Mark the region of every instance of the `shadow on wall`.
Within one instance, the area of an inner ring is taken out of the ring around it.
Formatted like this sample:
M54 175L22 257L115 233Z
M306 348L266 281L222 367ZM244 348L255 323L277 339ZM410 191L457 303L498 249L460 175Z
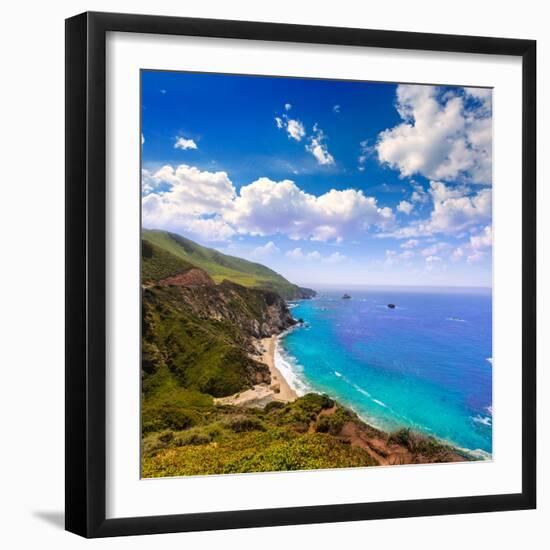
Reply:
M57 528L61 529L65 529L65 515L63 511L34 511L33 516Z

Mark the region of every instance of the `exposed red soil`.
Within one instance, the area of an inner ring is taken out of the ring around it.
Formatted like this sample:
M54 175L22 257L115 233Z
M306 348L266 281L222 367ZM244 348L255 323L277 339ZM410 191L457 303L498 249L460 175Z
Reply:
M170 277L161 280L156 283L160 286L181 286L188 287L211 286L215 284L213 280L206 272L201 269L195 268L191 268L191 269Z
M387 433L365 424L359 424L353 421L344 423L338 435L343 440L347 441L353 446L359 447L366 451L378 465L397 465L442 462L459 462L467 459L463 456L455 452L450 448L442 448L434 454L427 456L422 453L412 450L405 445L391 441ZM334 414L337 409L337 405L320 412L316 420L310 423L308 432L315 432L317 423L321 417Z

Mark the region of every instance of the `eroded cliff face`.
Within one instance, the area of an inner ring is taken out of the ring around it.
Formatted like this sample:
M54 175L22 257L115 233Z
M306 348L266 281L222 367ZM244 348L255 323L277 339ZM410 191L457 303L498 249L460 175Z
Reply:
M274 292L244 287L228 281L215 285L210 277L199 269L193 269L165 279L153 286L144 286L142 290L142 364L144 388L148 388L161 371L168 372L184 387L193 388L217 397L229 395L250 387L255 384L271 382L268 367L254 358L257 352L252 340L277 334L296 324L284 300Z
M234 323L246 335L257 338L267 337L282 332L296 323L292 317L286 303L277 293L269 291L244 287L228 281L224 281L218 285L214 285L206 273L202 284L197 284L201 279L196 274L202 270L194 269L193 278L185 274L161 282L161 286L170 286L172 299L180 301L182 306L190 313L202 319L209 319Z

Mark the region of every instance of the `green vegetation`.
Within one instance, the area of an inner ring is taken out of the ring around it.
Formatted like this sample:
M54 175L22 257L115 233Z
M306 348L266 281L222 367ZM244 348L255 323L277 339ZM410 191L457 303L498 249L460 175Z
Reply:
M388 443L394 443L403 446L416 455L421 455L428 458L432 458L436 457L442 462L446 454L457 454L467 459L472 459L468 454L443 443L431 436L427 436L414 431L409 428L403 428L389 434L388 439Z
M291 283L279 274L263 265L220 253L216 250L204 247L190 240L176 234L158 230L142 230L142 239L177 258L204 270L218 283L228 280L246 287L254 287L274 291L286 299L297 299L311 293Z
M327 395L309 394L290 404L271 402L263 410L216 405L213 398L234 394L261 382L270 383L269 368L255 359L251 339L278 333L294 323L281 294L286 298L298 298L302 291L268 268L207 249L179 236L159 231L144 231L142 245L142 281L142 299L142 475L146 477L307 469L369 465L375 463L367 452L338 437L344 419L351 420ZM156 286L156 281L185 272L193 267L204 270L219 284Z
M142 476L149 477L213 474L366 466L383 463L456 460L457 453L433 439L403 429L389 436L362 423L354 413L342 407L326 395L308 394L291 403L271 402L261 409L216 404L215 398L235 394L258 384L271 382L269 368L259 360L252 340L279 333L295 323L281 294L288 298L302 290L263 266L221 254L175 235L158 231L144 231L142 246L142 428ZM184 273L192 268L196 269L169 286L154 284L160 280ZM398 462L390 462L390 452ZM205 271L219 284L213 284Z
M316 428L316 432L327 433L335 435L340 433L345 423L352 421L357 421L358 419L356 415L346 409L339 407L333 414L322 416L317 423Z
M207 287L193 291L189 289L156 287L142 291L142 383L146 407L148 397L159 393L166 394L168 381L172 389L174 385L217 397L229 395L248 388L261 380L269 381L269 368L250 357L246 337L237 325L228 320L202 318L186 304L189 299L200 300L196 295L201 294L206 301L211 297L215 302L219 291L217 287Z
M188 270L193 267L190 263L174 255L160 247L142 238L142 248L141 255L142 259L141 268L141 277L143 283L151 282L166 278Z
M209 408L202 425L183 430L169 430L145 436L143 442L143 476L150 477L296 470L338 467L354 467L374 465L376 463L367 452L360 448L352 446L344 439L316 430L316 424L326 417L321 414L334 406L333 400L317 394L309 394L289 404L279 404L263 409L242 409L230 406Z

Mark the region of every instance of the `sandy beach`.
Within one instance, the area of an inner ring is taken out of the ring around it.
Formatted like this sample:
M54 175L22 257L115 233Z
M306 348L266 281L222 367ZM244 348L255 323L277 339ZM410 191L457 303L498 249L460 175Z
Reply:
M257 407L261 407L271 401L290 402L295 400L298 396L275 365L275 349L277 336L276 335L258 340L258 348L261 353L261 361L269 367L271 378L271 384L259 384L248 390L230 396L214 399L217 404Z
M265 338L261 340L261 344L265 350L262 356L262 362L268 365L271 375L271 386L275 391L275 397L277 400L287 402L295 400L298 396L275 365L275 349L277 336L272 336L269 338Z

